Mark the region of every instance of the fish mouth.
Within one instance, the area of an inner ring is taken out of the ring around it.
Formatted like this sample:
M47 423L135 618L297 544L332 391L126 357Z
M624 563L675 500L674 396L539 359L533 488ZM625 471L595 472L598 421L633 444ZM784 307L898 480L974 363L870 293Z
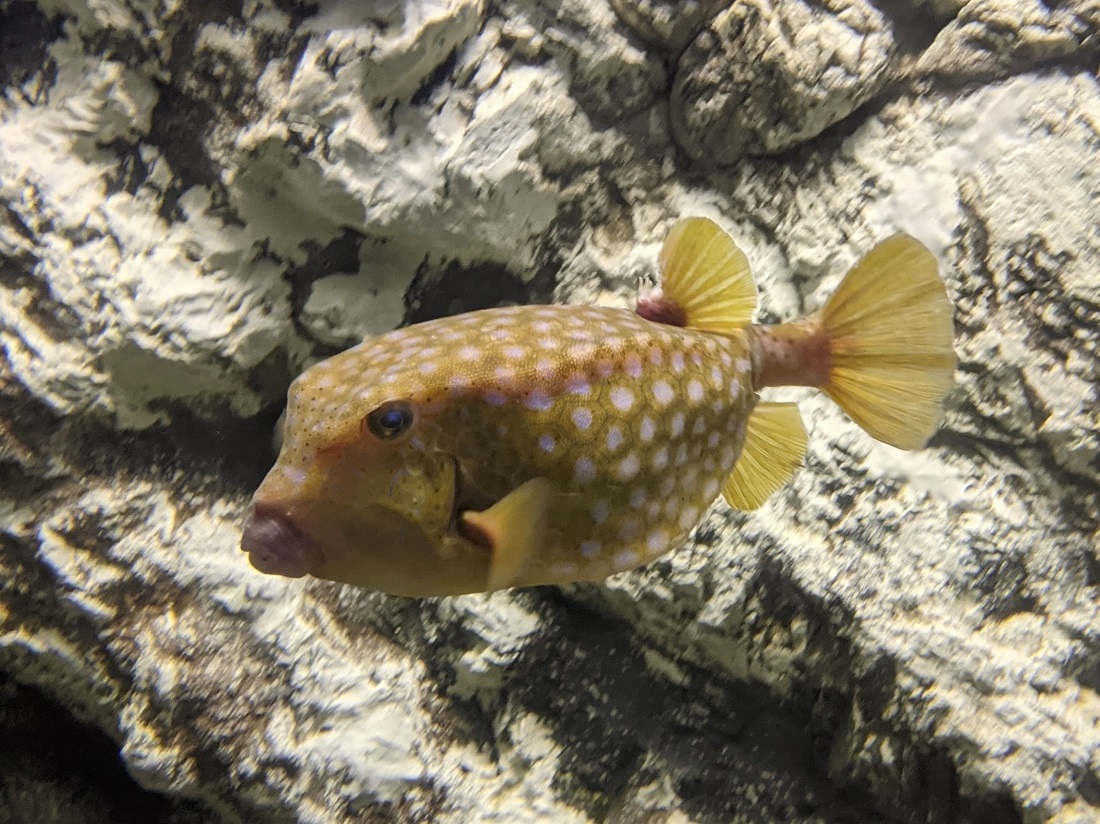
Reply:
M252 566L260 572L298 579L308 574L320 564L323 559L319 545L297 527L286 513L279 508L271 505L258 503L253 508L246 521L241 540L241 550L247 553Z

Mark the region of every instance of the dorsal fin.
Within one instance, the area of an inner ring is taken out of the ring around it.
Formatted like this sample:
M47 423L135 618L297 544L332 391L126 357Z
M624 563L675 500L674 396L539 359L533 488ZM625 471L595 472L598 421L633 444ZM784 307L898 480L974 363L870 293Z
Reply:
M733 470L723 485L723 494L729 506L742 510L753 510L758 508L776 491L786 484L803 463L807 444L807 436L796 403L761 402L757 405L749 418L741 454Z
M757 293L747 258L730 237L716 223L706 218L696 217L679 220L669 232L659 256L663 296L682 310L688 327L708 332L727 333L749 325L757 304Z

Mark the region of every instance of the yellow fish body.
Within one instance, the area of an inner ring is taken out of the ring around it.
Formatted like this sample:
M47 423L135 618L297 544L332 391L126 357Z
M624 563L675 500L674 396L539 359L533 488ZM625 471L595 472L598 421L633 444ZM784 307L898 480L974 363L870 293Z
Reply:
M755 508L787 481L803 460L806 434L795 405L760 402L757 391L768 385L820 386L872 435L902 448L916 448L932 433L954 369L950 305L930 252L903 234L883 242L853 269L822 312L804 321L772 327L750 325L757 295L744 255L713 222L695 217L676 224L661 253L662 293L640 302L637 312L598 307L534 306L493 309L422 323L366 341L307 370L291 386L278 462L257 491L241 544L262 572L294 576L307 574L409 596L434 596L538 584L596 580L646 563L680 545L719 492L739 509Z

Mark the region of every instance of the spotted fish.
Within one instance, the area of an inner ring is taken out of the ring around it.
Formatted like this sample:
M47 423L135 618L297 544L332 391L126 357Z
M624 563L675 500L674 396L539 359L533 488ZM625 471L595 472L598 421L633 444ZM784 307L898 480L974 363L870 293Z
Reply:
M851 270L822 311L804 320L775 326L752 325L758 295L745 256L716 223L692 217L674 225L660 253L661 291L640 301L635 312L604 307L530 306L490 309L410 326L366 341L303 372L290 387L281 454L257 492L241 543L259 571L293 577L311 575L417 598L540 584L596 580L645 564L680 545L720 492L732 507L754 510L786 482L803 462L807 436L795 404L760 401L758 392L768 386L803 385L821 388L872 436L903 449L919 448L934 429L953 374L952 310L931 253L910 236L897 235L881 243Z

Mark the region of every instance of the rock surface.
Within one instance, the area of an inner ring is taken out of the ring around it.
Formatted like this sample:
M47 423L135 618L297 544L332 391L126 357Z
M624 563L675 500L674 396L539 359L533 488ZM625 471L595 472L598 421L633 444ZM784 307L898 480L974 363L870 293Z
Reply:
M779 3L501 2L163 4L114 0L0 2L0 667L20 682L38 686L117 741L128 770L144 788L201 800L226 821L419 821L1086 822L1100 820L1100 280L1100 85L1095 68L1100 14L1090 2ZM741 241L761 280L764 319L788 318L818 304L862 251L893 230L911 231L937 253L957 308L958 381L941 430L922 452L901 454L867 439L823 398L797 392L812 437L807 468L758 514L734 514L717 504L686 547L647 569L596 585L414 602L322 583L260 577L236 549L246 500L272 459L268 442L288 383L303 366L359 338L407 322L499 303L554 299L628 306L670 222L683 214L711 214Z

